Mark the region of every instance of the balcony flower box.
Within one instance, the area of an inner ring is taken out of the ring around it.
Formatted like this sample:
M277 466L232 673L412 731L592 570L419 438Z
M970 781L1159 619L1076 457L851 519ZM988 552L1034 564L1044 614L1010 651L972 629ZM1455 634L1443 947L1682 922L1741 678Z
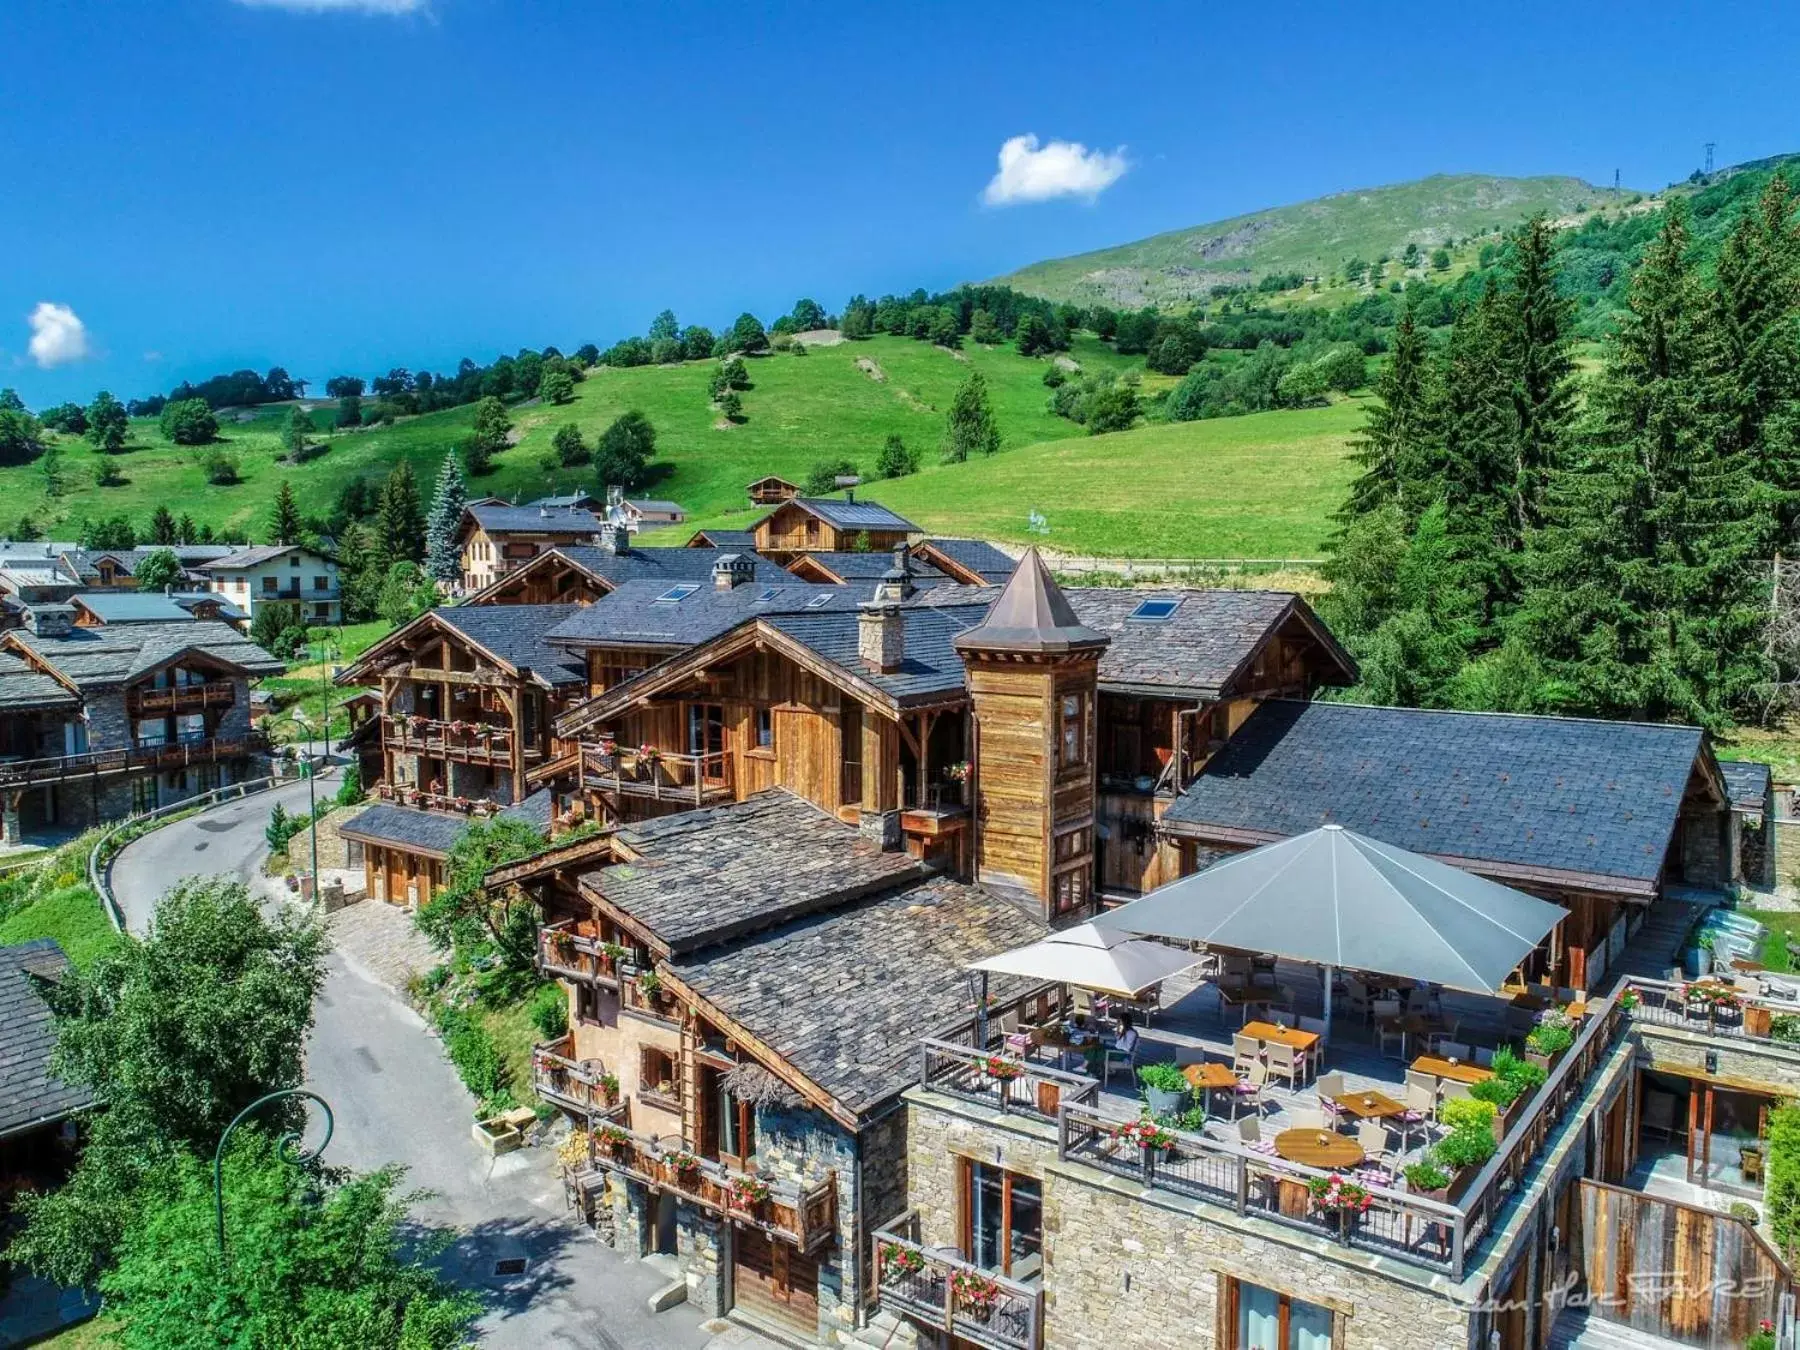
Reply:
M601 1123L594 1132L594 1137L597 1143L612 1156L619 1157L629 1150L631 1146L630 1136L624 1128L614 1124Z
M892 1243L883 1243L880 1250L881 1279L883 1283L898 1282L921 1273L926 1265L924 1255L919 1251Z
M663 1160L671 1174L682 1185L691 1187L700 1172L700 1158L683 1150L664 1155Z
M729 1207L737 1211L760 1217L771 1193L768 1184L759 1178L751 1175L738 1175L731 1178L728 1188Z
M983 1060L983 1070L987 1077L999 1083L1005 1083L1023 1076L1026 1068L1020 1061L996 1054L990 1054Z
M561 965L572 965L576 950L573 935L566 931L554 931L549 934L549 942L553 956Z
M1000 1302L1001 1290L997 1282L975 1271L958 1270L951 1276L951 1291L957 1307L961 1311L983 1318L990 1316Z
M620 1085L616 1074L604 1073L599 1076L596 1084L606 1105L610 1107L617 1104L619 1097Z

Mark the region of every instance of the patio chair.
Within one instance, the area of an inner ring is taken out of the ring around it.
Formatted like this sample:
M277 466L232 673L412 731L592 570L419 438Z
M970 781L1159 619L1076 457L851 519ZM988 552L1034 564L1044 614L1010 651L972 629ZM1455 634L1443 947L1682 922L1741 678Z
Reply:
M1358 1124L1356 1136L1364 1151L1367 1161L1380 1165L1384 1173L1389 1170L1389 1152L1386 1128L1375 1120L1364 1120Z
M1175 1049L1174 1062L1177 1067L1185 1067L1192 1065L1206 1063L1206 1050L1204 1046L1177 1045Z
M1323 1018L1311 1018L1302 1016L1297 1019L1298 1029L1317 1035L1320 1039L1307 1051L1310 1071L1315 1076L1322 1069L1325 1051L1325 1026Z
M1289 1113L1289 1128L1299 1130L1324 1131L1326 1127L1326 1120L1323 1112L1313 1108L1295 1107Z
M1427 1037L1428 1048L1434 1053L1442 1054L1444 1046L1448 1043L1456 1042L1461 1030L1462 1022L1460 1018L1450 1019L1447 1025L1440 1029L1429 1033Z
M1415 1075L1409 1071L1405 1097L1406 1109L1399 1118L1404 1136L1409 1147L1413 1129L1418 1128L1428 1139L1430 1122L1435 1115L1437 1102L1436 1080L1424 1075Z
M1271 1005L1267 1020L1277 1026L1290 1029L1295 1026L1296 1016L1293 1012Z
M1473 1061L1478 1067L1491 1068L1496 1053L1493 1047L1479 1046L1473 1046L1472 1051Z
M1234 1070L1243 1070L1262 1063L1262 1043L1255 1038L1238 1032L1233 1038L1234 1057L1233 1064Z
M1407 1034L1403 1027L1398 1024L1398 1013L1385 1017L1377 1017L1377 1034L1380 1053L1386 1056L1390 1042L1394 1042L1397 1048L1396 1057L1404 1058L1406 1048Z
M1351 980L1348 985L1345 994L1344 1005L1351 1018L1364 1025L1369 1023L1371 1016L1371 1001L1366 987L1358 980Z
M1273 1144L1262 1139L1259 1120L1256 1116L1237 1121L1239 1141L1254 1152L1272 1156L1275 1152Z
M1135 1082L1135 1073L1139 1049L1143 1046L1143 1042L1141 1038L1128 1051L1122 1051L1112 1044L1105 1046L1103 1068L1103 1083L1109 1083L1116 1069L1123 1068L1127 1073L1128 1081Z
M1471 1058L1470 1047L1467 1043L1447 1039L1437 1043L1436 1052L1442 1057L1459 1061L1466 1061Z
M1264 1093L1267 1082L1267 1067L1258 1060L1246 1070L1234 1088L1233 1117L1237 1117L1240 1106L1250 1106L1258 1119L1267 1100Z
M1265 1047L1268 1077L1285 1079L1291 1091L1296 1090L1304 1076L1304 1059L1294 1047L1276 1042L1270 1042Z
M1440 1079L1437 1096L1439 1110L1441 1113L1442 1105L1448 1101L1471 1098L1470 1086L1455 1079Z

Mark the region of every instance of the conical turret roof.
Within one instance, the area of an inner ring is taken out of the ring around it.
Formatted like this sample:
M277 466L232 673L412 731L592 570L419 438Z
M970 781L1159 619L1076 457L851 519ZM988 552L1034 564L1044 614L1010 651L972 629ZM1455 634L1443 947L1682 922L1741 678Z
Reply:
M1105 648L1110 640L1106 635L1082 625L1034 547L1027 550L1007 584L980 625L957 636L952 643L960 653L990 650L1035 653L1055 653Z

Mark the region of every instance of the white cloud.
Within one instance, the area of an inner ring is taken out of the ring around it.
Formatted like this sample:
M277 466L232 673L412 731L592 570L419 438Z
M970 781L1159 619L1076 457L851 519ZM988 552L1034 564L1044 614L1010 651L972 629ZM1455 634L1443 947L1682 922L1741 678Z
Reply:
M1091 200L1119 179L1129 167L1122 147L1111 153L1096 149L1091 151L1082 143L1054 140L1040 147L1036 135L1013 136L1001 146L998 156L998 171L984 191L983 200L990 205L1008 205L1049 200L1060 196L1077 196Z
M86 326L69 306L45 301L35 307L28 319L32 332L28 347L29 355L39 367L46 369L81 361L91 355Z
M240 5L251 8L272 8L307 14L334 13L358 13L376 15L402 15L425 12L429 7L429 0L234 0Z

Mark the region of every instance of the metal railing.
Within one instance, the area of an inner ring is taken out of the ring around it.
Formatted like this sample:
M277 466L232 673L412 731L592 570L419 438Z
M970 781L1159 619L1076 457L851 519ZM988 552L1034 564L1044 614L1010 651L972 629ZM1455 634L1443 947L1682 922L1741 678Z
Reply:
M989 1107L1002 1113L1020 1114L1055 1123L1061 1104L1093 1105L1100 1087L1095 1079L945 1040L926 1039L921 1042L921 1085Z
M630 952L620 944L611 943L575 932L572 919L541 926L538 935L538 967L543 973L617 989L620 983L619 964L630 956Z
M732 758L726 751L695 755L649 749L605 748L603 744L584 744L582 748L582 772L585 785L594 789L660 800L690 801L697 805L732 796Z
M160 770L179 768L267 750L269 742L261 732L253 730L234 738L205 738L160 745L136 746L71 755L0 763L0 789L25 788L41 783L138 770Z
M836 1179L833 1171L810 1185L768 1174L747 1172L687 1152L677 1143L665 1146L658 1138L639 1134L617 1124L602 1122L593 1129L589 1139L590 1164L648 1185L669 1190L710 1210L812 1252L836 1235Z
M1040 1283L1030 1283L988 1271L945 1250L921 1245L917 1210L909 1210L876 1231L876 1291L883 1310L917 1320L958 1340L996 1350L1038 1350L1042 1335L1043 1295Z
M1630 993L1635 1000L1628 1010L1633 1021L1708 1035L1787 1045L1800 1051L1800 1000L1785 1000L1757 995L1741 989L1726 991L1714 979L1674 982L1631 976L1623 982L1620 997Z

